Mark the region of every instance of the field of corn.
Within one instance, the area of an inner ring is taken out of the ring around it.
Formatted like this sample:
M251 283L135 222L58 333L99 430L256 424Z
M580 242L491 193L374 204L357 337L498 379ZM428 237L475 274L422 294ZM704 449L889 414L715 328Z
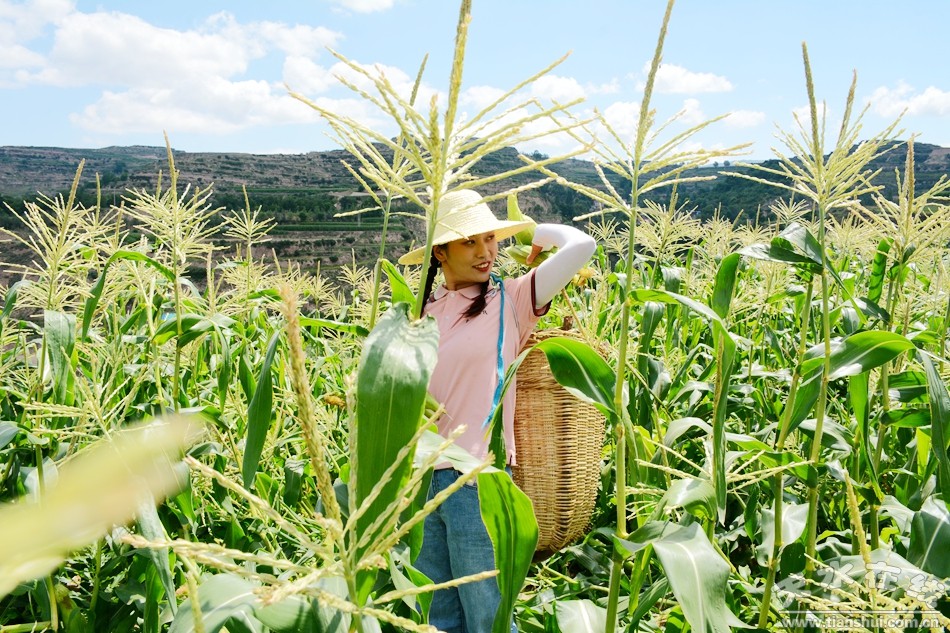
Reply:
M550 179L561 156L531 160L518 170L479 179L468 175L482 156L544 134L571 134L603 173L601 189L566 183L589 197L596 212L577 220L600 244L594 258L543 318L540 328L556 328L569 315L579 336L542 344L556 379L606 417L600 486L587 535L543 560L532 561L538 532L531 503L504 471L471 459L429 429L439 407L425 397L439 333L431 321L420 320L419 270L401 269L381 257L373 270L349 266L334 280L252 257L274 226L259 209L214 209L206 191L178 182L170 149L168 172L155 191L129 191L121 206L80 206L71 197L37 198L20 218L26 230L5 236L28 244L34 260L3 294L0 343L0 633L36 631L251 632L425 631L432 584L412 567L426 513L425 492L433 464L449 458L478 485L483 517L494 542L502 601L494 631L502 632L511 613L520 632L793 630L945 630L950 623L950 482L947 332L950 321L950 180L918 192L911 150L894 191L873 188L865 165L902 133L897 124L873 134L863 131L852 88L841 96L845 113L839 129L827 129L803 45L804 78L811 111L796 130L781 133L780 167L755 172L779 194L768 224L698 223L685 199L654 205L647 194L663 187L674 192L684 170L740 154L742 148L689 151L690 137L715 119L672 137L649 103L674 2L666 8L634 138L622 139L601 120L579 118L572 104L542 105L518 94L545 69L469 120L457 116L470 3L463 0L446 104L417 104L375 71L349 62L371 88L351 87L400 127L394 139L311 102L352 156L351 169L372 196L384 235L394 198L416 204L431 243L440 196L471 186L502 202ZM206 263L208 284L200 289L183 274L196 263ZM225 236L239 245L232 253L212 253L212 239ZM506 276L526 271L513 257L499 262ZM629 181L631 195L619 195L607 175ZM534 173L538 183L511 188L506 181Z

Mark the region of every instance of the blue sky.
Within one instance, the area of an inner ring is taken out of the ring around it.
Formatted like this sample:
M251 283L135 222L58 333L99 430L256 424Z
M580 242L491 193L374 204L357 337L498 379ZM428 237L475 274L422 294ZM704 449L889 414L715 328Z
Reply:
M391 125L335 79L341 68L327 46L362 64L377 64L393 83L409 87L424 54L430 55L424 81L425 95L445 96L459 4L453 0L147 1L111 0L0 0L0 144L92 148L113 145L163 145L165 131L176 149L197 152L299 153L336 147L310 108L287 95L286 85L331 109L343 111L389 134ZM836 130L854 70L858 73L857 106L870 105L862 124L867 136L882 130L906 109L900 128L926 142L950 147L950 77L946 39L950 2L939 0L900 3L878 0L679 0L674 8L654 103L660 121L683 111L671 133L696 121L732 113L696 137L695 143L709 148L752 142L751 159L771 157L776 128L794 129L793 116L807 105L801 48L807 42L818 96L827 105L830 133ZM665 7L665 0L474 0L461 107L472 113L486 98L512 87L570 51L569 59L523 93L543 100L585 98L575 109L581 116L598 108L622 135L631 131ZM519 149L553 154L569 149L569 139L554 136Z

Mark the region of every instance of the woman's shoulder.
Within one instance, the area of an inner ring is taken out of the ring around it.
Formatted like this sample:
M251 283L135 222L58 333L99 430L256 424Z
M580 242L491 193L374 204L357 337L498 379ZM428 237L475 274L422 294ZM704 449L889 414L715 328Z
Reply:
M506 291L519 291L525 287L530 288L530 286L533 281L535 269L533 269L524 274L502 278L504 286Z

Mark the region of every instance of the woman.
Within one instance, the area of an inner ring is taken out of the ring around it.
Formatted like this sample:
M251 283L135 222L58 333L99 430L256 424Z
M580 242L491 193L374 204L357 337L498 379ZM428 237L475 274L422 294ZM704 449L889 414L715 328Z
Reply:
M442 436L465 424L465 430L455 443L483 461L488 455L488 439L483 424L498 403L501 379L553 299L589 259L595 248L594 240L574 227L543 223L536 227L529 264L542 251L556 246L558 250L535 269L520 277L502 281L491 273L498 251L498 242L528 227L531 223L498 220L476 191L464 190L447 193L440 202L429 273L423 289L424 313L437 320L440 332L438 359L428 390L446 409L438 423ZM437 584L494 568L493 547L479 513L477 489L471 485L462 487L425 519L423 546L415 566ZM430 610L430 624L447 633L489 633L501 598L496 581L491 578L435 592ZM513 423L515 389L513 384L502 400L507 463L516 464ZM452 484L460 475L447 464L436 467L429 492L430 498ZM400 264L417 264L423 262L424 247L400 257ZM441 268L445 282L432 291L436 270Z

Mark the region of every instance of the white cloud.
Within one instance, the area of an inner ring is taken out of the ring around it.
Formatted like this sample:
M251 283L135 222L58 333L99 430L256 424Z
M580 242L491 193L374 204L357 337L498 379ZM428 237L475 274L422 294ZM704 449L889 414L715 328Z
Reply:
M896 117L906 110L909 115L924 115L943 116L950 115L950 92L931 86L920 93L915 93L913 87L901 81L896 88L878 87L868 99L876 114L889 117Z
M28 0L20 3L0 2L0 43L5 44L17 41L21 42L28 41L42 34L45 28L49 25L57 22L74 11L75 0Z
M723 122L727 126L737 128L750 128L760 126L766 119L766 114L760 111L742 110L737 110L729 113Z
M585 87L586 92L590 94L615 94L619 92L621 88L619 80L616 78L612 78L609 82L601 84L587 84Z
M73 13L59 21L45 66L36 72L21 72L19 76L26 82L60 86L93 85L135 87L156 87L187 83L199 83L214 77L232 78L245 73L253 60L265 57L273 51L281 51L292 56L316 56L326 46L335 44L342 36L325 28L267 22L239 24L232 15L224 12L211 16L199 30L180 31L156 27L135 16L117 12Z
M283 80L293 91L306 95L323 94L339 83L330 70L318 64L311 59L306 57L290 56L285 60L283 68Z
M394 6L394 0L330 0L332 4L338 5L343 8L349 10L359 13L368 13L388 10Z
M638 123L640 110L640 104L635 102L615 102L603 110L603 117L614 131L624 140L631 138L635 132Z
M472 106L473 110L480 111L489 106L503 96L506 91L492 86L473 86L463 90L460 96L460 104L467 106Z
M585 98L586 94L585 90L576 79L569 77L563 77L549 74L541 77L531 84L531 94L536 97L561 103L565 103L578 99Z
M19 84L39 84L59 87L88 86L107 88L100 97L69 117L73 124L86 130L110 134L165 130L224 134L255 126L276 125L318 120L314 112L288 94L281 84L249 74L253 61L284 54L284 79L290 82L298 80L304 85L291 87L310 94L327 92L339 84L330 71L314 61L326 46L332 46L343 36L326 28L270 22L239 23L228 11L212 15L198 28L184 31L158 27L132 15L119 12L82 13L69 10L73 3L56 0L36 0L32 14L10 17L9 5L0 1L0 70L10 65ZM25 23L37 34L52 22L39 20L39 8L59 7L49 50L45 57L22 46L10 46L5 35L13 24ZM10 83L0 73L0 85Z
M9 43L0 43L0 69L18 70L33 67L33 68L42 66L44 60L42 56L21 45Z
M290 56L318 57L328 47L335 47L344 35L321 26L315 27L300 24L290 25L284 23L269 21L240 24L234 16L226 11L222 11L208 18L203 33L213 35L235 41L239 41L253 50L255 58L271 50L279 50Z
M227 134L260 124L287 124L317 121L317 115L304 104L284 93L277 93L271 85L261 81L232 82L217 80L209 82L205 91L181 91L174 88L136 88L122 92L106 91L98 101L85 107L81 112L70 117L73 123L88 131L109 134L132 132L154 132L165 129L174 140L174 133L205 133L215 135Z
M64 20L57 30L47 67L32 77L33 82L61 86L70 86L91 84L129 86L165 86L190 79L235 75L244 71L252 57L263 54L244 42L219 35L158 28L134 16L120 13L76 13Z
M29 42L43 35L48 27L72 12L74 3L70 0L30 0L19 3L0 1L0 87L15 87L22 83L20 77L30 70L41 68L44 62L44 57L27 46Z
M657 72L655 83L655 91L661 94L727 92L733 89L731 82L723 76L707 73L699 73L690 71L683 67L671 64L661 64ZM644 75L649 72L649 63L644 68Z
M692 98L684 100L683 105L678 115L678 120L682 123L689 125L697 125L707 120L706 114L702 111L699 100Z

